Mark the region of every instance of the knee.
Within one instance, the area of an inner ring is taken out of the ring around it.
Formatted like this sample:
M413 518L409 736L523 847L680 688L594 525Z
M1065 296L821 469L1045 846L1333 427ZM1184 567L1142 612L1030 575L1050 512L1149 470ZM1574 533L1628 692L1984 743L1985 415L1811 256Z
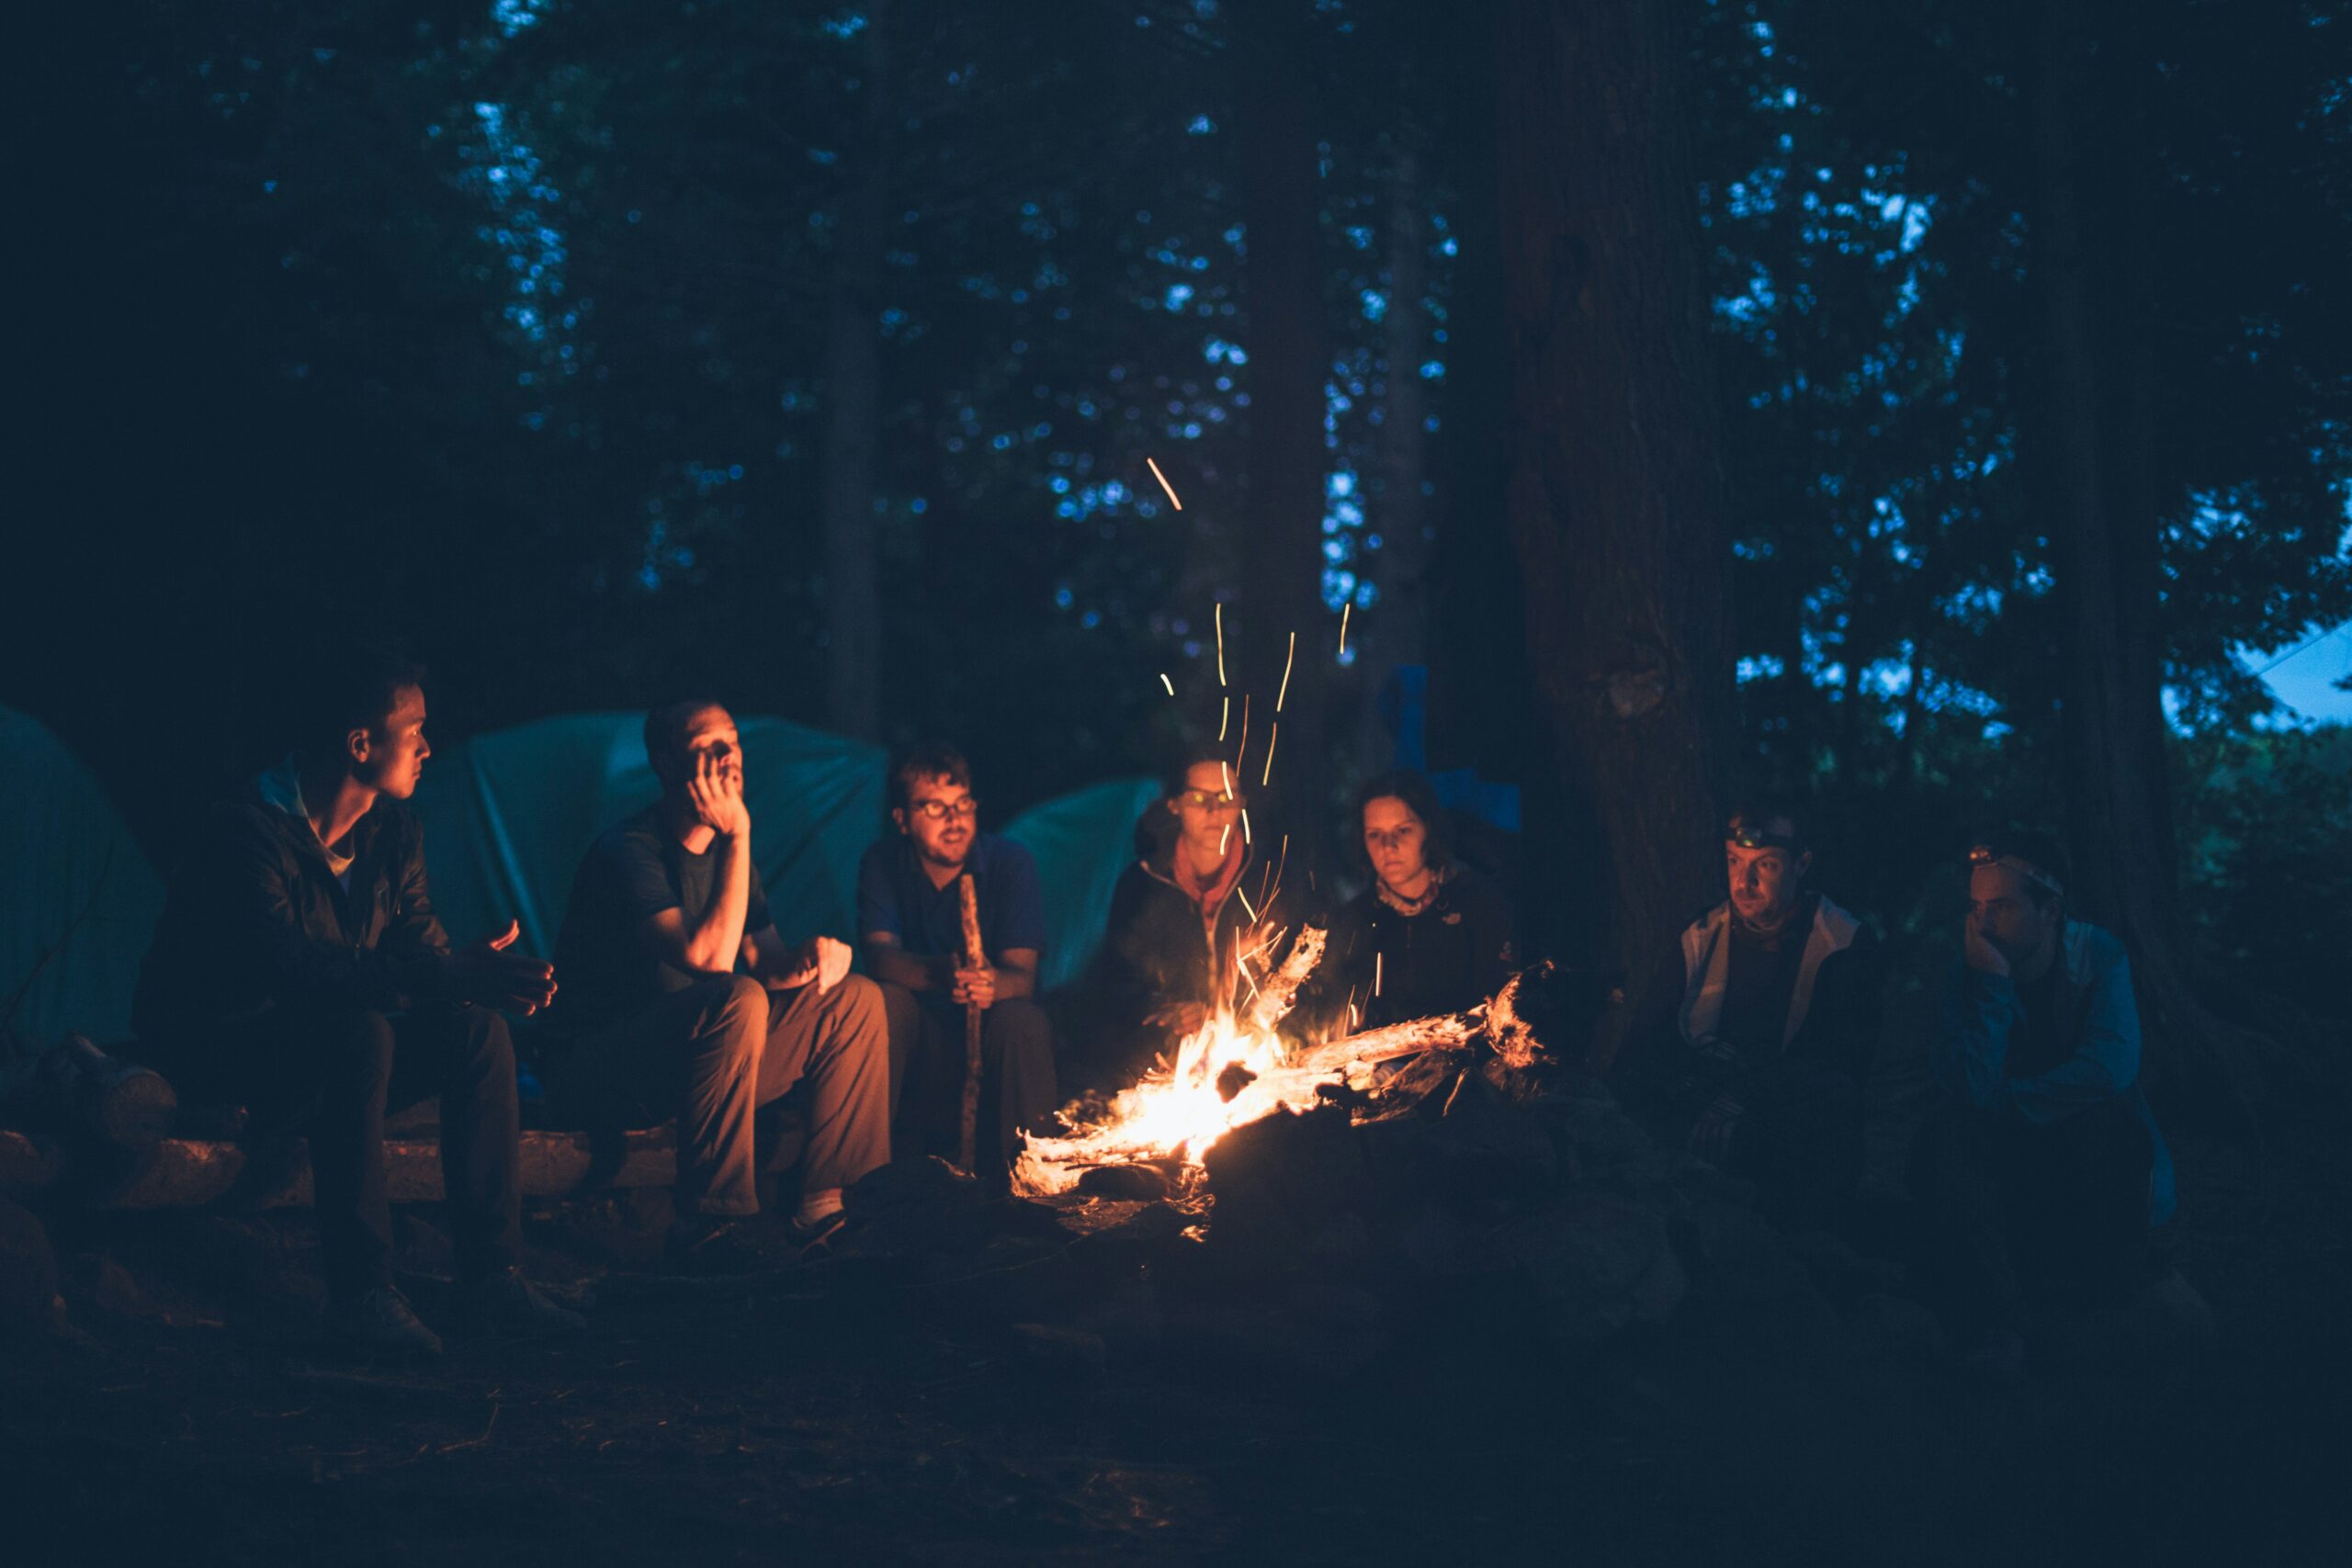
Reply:
M368 1010L352 1010L330 1015L323 1027L340 1059L372 1076L389 1077L395 1053L395 1034L390 1019L382 1012Z
M466 1010L465 1046L468 1060L483 1067L512 1066L514 1055L510 1025L502 1014L485 1008L470 1007Z
M1033 1055L1042 1053L1049 1056L1052 1049L1052 1029L1045 1010L1031 998L1018 998L997 1001L986 1012L986 1034L990 1042L1008 1054Z
M870 1034L878 1046L887 1039L890 1020L883 988L873 980L860 975L846 976L835 987L830 999L834 1012L846 1030L854 1035Z
M770 999L764 986L752 976L738 975L697 982L697 989L703 993L701 1037L716 1041L730 1054L754 1053L763 1044L768 1024Z

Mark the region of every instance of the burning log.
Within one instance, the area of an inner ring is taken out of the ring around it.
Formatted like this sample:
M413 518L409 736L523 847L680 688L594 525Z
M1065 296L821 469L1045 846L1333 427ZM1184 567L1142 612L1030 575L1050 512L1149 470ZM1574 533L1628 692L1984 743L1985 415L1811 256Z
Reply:
M1319 928L1303 928L1283 964L1261 986L1250 1010L1250 1025L1258 1032L1271 1033L1292 1010L1298 989L1321 960L1328 940L1327 933Z
M1434 1050L1460 1051L1483 1039L1507 1066L1522 1070L1550 1057L1518 1011L1517 1003L1523 983L1531 974L1539 978L1550 969L1548 964L1512 976L1489 1001L1455 1013L1384 1026L1310 1048L1295 1064L1304 1071L1324 1075L1344 1074L1352 1077L1379 1065Z

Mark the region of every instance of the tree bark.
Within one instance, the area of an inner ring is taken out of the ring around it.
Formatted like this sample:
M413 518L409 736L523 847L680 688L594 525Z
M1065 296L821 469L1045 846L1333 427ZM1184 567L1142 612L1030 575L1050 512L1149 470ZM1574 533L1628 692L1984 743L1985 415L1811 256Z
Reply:
M880 391L880 288L887 240L890 147L890 5L880 0L866 6L860 82L861 110L843 153L845 186L833 236L833 259L823 394L826 407L822 467L823 615L827 721L840 733L868 740L880 736L880 615L876 498Z
M2044 9L2038 26L2033 109L2037 150L2032 261L2047 341L2041 461L2053 492L2049 517L2068 622L2061 735L2068 841L2074 864L2068 908L2115 931L2130 952L2145 1041L2143 1077L2240 1115L2247 1104L2228 1029L2200 1009L2188 981L2165 737L2158 555L2165 499L2158 488L2151 344L2158 326L2147 252L2153 172L2145 144L2150 62L2124 37L2097 37L2078 5L2061 0Z
M1396 130L1389 188L1387 297L1384 338L1385 376L1376 473L1366 508L1367 531L1379 534L1383 547L1368 566L1379 590L1379 615L1362 643L1364 694L1377 704L1390 672L1402 666L1424 665L1428 659L1430 607L1425 501L1422 494L1428 444L1425 425L1429 401L1419 370L1430 340L1421 304L1427 286L1430 220L1418 134L1409 125ZM1376 720L1361 724L1367 766L1387 766L1385 739Z
M1298 656L1281 718L1273 783L1289 805L1283 818L1305 849L1321 832L1329 764L1323 711L1336 630L1323 604L1324 391L1329 358L1319 244L1320 164L1311 71L1312 7L1268 0L1236 12L1245 245L1243 295L1250 397L1242 589L1225 616L1236 732L1247 691L1251 696L1250 750L1241 772L1253 788L1259 784L1291 633L1297 634Z
M1682 923L1722 894L1716 773L1731 707L1717 407L1705 347L1694 187L1689 175L1670 6L1656 0L1511 0L1501 25L1499 152L1511 380L1508 510L1522 569L1531 657L1565 780L1593 813L1606 863L1550 867L1549 896L1606 901L1605 950L1638 985Z

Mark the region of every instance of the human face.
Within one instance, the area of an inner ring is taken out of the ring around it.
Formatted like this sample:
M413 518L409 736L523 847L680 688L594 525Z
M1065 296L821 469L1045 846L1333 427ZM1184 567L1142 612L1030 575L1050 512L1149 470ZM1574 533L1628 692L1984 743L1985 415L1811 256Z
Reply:
M1364 847L1377 874L1392 892L1405 897L1417 897L1425 890L1430 871L1426 862L1427 825L1400 796L1380 796L1364 804L1362 825Z
M1230 778L1227 768L1216 761L1193 763L1186 772L1184 792L1167 805L1180 818L1182 836L1192 847L1195 862L1206 863L1217 860L1238 831L1238 816L1247 797L1238 794L1239 782Z
M1793 908L1811 863L1810 852L1797 853L1777 844L1747 848L1727 840L1724 844L1730 900L1740 919L1750 927L1766 931L1776 929ZM1793 824L1781 817L1758 825L1769 837L1794 838Z
M2035 978L2048 967L2064 918L2061 901L2051 897L2046 907L2036 904L2034 885L2021 873L2007 864L1989 863L1971 867L1968 925L2007 960L2013 973L2020 978Z
M743 783L743 762L740 736L734 720L726 709L715 705L700 710L687 722L683 738L684 772L673 786L683 790L684 779L695 777L706 755L717 773L730 779L739 793Z
M406 685L397 689L390 711L376 725L353 732L349 741L353 775L357 782L394 800L405 800L412 797L431 749L424 731L427 710L421 686Z
M909 784L907 807L894 809L893 816L902 832L912 840L919 855L930 863L944 868L961 867L968 854L976 830L977 801L967 786L940 775L917 779Z

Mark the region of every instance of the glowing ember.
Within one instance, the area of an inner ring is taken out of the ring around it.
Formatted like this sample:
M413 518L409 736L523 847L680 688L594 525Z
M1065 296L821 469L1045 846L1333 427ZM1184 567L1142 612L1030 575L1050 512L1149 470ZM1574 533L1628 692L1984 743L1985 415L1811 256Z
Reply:
M1147 463L1151 472L1168 496L1174 510L1181 513L1183 509L1182 502L1155 460L1148 457Z

